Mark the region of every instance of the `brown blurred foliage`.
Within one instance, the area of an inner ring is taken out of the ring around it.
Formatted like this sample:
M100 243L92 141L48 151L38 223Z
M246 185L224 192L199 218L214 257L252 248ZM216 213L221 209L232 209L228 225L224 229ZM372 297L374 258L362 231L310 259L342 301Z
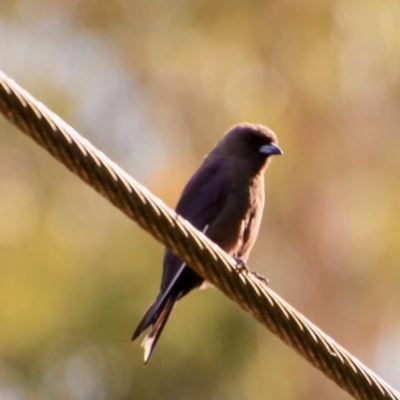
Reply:
M0 5L0 68L82 133L173 207L183 186L205 154L231 125L245 120L269 125L278 135L284 153L266 174L267 205L262 229L249 267L269 277L270 286L398 389L400 385L400 320L398 308L400 301L400 51L400 3L396 0L277 0L192 1L186 0L1 0ZM162 247L1 118L0 136L0 398L15 400L48 399L239 399L349 399L347 395L213 289L191 294L177 307L149 365L142 369L142 350L129 341L133 329L156 294L161 274Z

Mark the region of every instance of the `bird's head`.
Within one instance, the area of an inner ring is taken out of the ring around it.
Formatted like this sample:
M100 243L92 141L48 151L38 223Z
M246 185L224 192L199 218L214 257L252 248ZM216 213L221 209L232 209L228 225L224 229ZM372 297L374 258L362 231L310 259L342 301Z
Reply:
M248 163L251 168L257 170L262 170L267 164L270 156L284 154L278 145L278 141L275 133L266 127L258 124L243 123L235 126L228 130L225 135L214 150L216 154L235 159L239 159Z

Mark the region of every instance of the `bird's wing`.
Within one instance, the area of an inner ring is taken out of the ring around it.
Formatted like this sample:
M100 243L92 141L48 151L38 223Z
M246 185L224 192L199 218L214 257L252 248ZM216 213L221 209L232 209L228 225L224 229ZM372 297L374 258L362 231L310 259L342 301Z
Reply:
M198 229L203 231L204 227L212 222L224 206L230 190L230 181L225 160L221 158L213 161L205 165L198 170L188 183L184 189L176 208L177 213L181 215L192 223Z
M205 233L207 229L224 207L230 191L230 181L226 166L224 159L217 159L201 167L190 180L184 189L176 208L177 213L181 215L193 224L196 228ZM162 291L169 292L180 276L184 273L190 275L185 278L188 290L191 285L186 281L192 279L193 287L197 287L198 275L183 271L188 270L185 264L169 250L166 250L161 289Z

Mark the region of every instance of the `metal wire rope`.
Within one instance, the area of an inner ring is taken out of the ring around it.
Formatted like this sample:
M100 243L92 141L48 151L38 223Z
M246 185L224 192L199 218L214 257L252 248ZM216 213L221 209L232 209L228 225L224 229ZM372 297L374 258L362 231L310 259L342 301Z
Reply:
M237 268L235 261L188 222L178 215L131 177L61 119L0 71L0 110L4 116L44 148L68 168L96 190L158 240L173 251L203 277L212 283L230 298L322 372L355 398L360 400L375 399L400 399L399 393L272 291L263 280L242 268Z

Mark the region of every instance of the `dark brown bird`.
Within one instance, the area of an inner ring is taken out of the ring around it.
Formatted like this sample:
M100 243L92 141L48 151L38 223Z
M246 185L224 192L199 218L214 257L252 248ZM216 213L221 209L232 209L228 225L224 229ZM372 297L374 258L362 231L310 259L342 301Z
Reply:
M206 157L200 167L185 187L176 208L177 213L184 217L230 255L238 260L246 261L258 235L264 204L264 181L263 174L269 164L270 156L282 154L275 133L261 125L242 123L231 128ZM144 350L144 361L147 363L172 310L177 301L191 291L204 283L204 279L166 248L164 259L162 280L160 293L150 307L134 332L132 340L136 339L146 329L151 325L151 330L142 343Z

